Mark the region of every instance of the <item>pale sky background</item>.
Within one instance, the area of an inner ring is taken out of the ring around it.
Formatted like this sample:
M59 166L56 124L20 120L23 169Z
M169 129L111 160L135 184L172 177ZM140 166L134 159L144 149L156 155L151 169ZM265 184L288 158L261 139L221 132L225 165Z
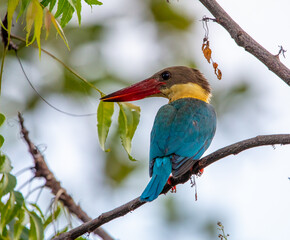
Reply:
M290 159L290 146L267 146L246 151L238 155L225 158L205 169L204 175L197 179L198 201L194 201L194 190L189 183L177 186L177 193L159 197L156 201L145 205L123 217L112 221L103 226L116 239L127 240L170 239L218 239L218 237L210 238L196 229L199 223L209 219L223 223L230 240L270 240L274 239L285 240L290 238ZM102 162L98 162L98 156L104 155L97 143L96 118L71 118L54 111L42 103L35 113L25 116L26 125L31 132L31 137L35 143L43 143L43 150L49 166L66 189L91 217L95 217L104 212L119 206L140 195L149 180L147 167L131 175L122 188L113 191L102 187ZM236 45L227 32L219 24L209 23L210 31L209 37L214 59L218 62L223 74L223 80L217 81L212 68L205 60L200 49L204 33L201 22L197 21L189 37L198 45L192 46L190 51L194 51L198 67L206 75L213 87L213 92L241 81L235 76L243 76L254 85L253 90L255 97L252 104L242 105L242 109L234 109L232 113L223 115L218 121L216 136L206 154L237 141L263 134L290 133L290 90L288 86L254 57ZM107 45L103 51L111 68L129 81L136 82L146 78L166 66L161 64L155 53L159 51L154 44L154 32L148 25L132 22L138 15L138 6L142 3L131 0L106 0L102 7L83 7L82 24L93 22L101 22L105 16L124 16L116 27L116 31L107 34ZM277 53L281 44L287 50L286 59L279 57L286 66L290 67L290 2L286 0L269 1L255 0L234 1L224 0L218 2L240 26L271 53ZM141 156L147 161L139 163L147 166L150 132L156 112L167 100L157 98L134 102L142 108L141 120L132 144L132 152L135 157ZM9 118L7 129L15 131L15 139L7 139L8 143L15 143L14 147L10 147L5 150L12 160L17 171L24 165L30 166L31 160L25 145L19 138L17 122ZM172 197L180 207L180 219L187 219L189 215L197 215L195 222L185 221L184 226L166 225L159 218L166 214L166 207L162 204L165 197ZM180 9L200 20L204 15L212 17L208 10L197 0L171 0L171 5ZM81 112L83 106L76 106L68 100L59 96L51 100L63 109L70 109L74 112ZM71 56L71 61L85 61L78 63L81 65L94 60L89 47L75 56ZM20 99L24 98L12 83L4 82L4 86L10 94ZM86 111L94 112L97 102L89 98ZM39 75L38 69L27 69L32 79ZM21 71L14 71L15 78L23 78ZM116 91L121 86L111 86L106 92ZM18 87L30 88L24 80ZM39 65L51 60L44 56ZM40 113L42 117L41 122L35 118ZM94 186L88 185L88 181L94 181ZM172 59L172 65L180 65ZM91 158L97 158L94 166ZM43 200L49 194L44 192ZM85 55L87 60L82 60Z

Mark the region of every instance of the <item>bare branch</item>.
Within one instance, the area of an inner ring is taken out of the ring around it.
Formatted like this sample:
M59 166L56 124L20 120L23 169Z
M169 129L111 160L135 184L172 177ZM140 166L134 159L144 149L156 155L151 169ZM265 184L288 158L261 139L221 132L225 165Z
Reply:
M199 0L212 14L216 19L216 21L226 29L237 44L253 55L266 65L269 69L282 79L286 83L290 86L290 71L283 63L282 64L277 56L278 55L274 55L269 52L263 47L258 43L239 26L224 10L215 0Z
M45 161L43 156L38 149L29 138L29 134L28 130L24 127L24 120L21 114L18 112L18 116L21 128L21 131L23 138L27 144L30 152L34 160L35 168L34 166L35 172L35 177L44 178L45 180L45 186L51 189L52 193L68 208L69 212L74 214L83 222L87 222L92 219L84 212L80 206L75 203L73 199L61 185L59 181L57 181L53 173L49 169ZM96 228L98 229L94 229L94 233L98 235L105 240L114 240L105 230L101 228Z
M204 157L199 161L197 163L193 168L178 179L170 179L173 186L178 184L187 182L192 174L197 174L201 169L205 168L215 162L230 155L236 155L245 150L256 147L268 145L272 145L279 144L283 145L290 144L290 134L278 134L274 135L262 135L235 143L220 149ZM164 188L162 194L167 192L173 187L167 184L166 184Z
M164 188L162 193L166 193L175 185L187 182L190 178L192 174L197 174L199 170L200 170L221 159L225 157L233 154L235 155L245 150L259 146L279 144L283 145L290 144L290 134L279 134L275 135L263 135L241 141L218 150L210 154L198 161L196 165L185 174L179 178L171 178L171 185L166 184ZM73 229L68 232L60 234L58 237L54 238L54 240L69 240L74 239L88 232L89 233L93 231L97 228L106 223L116 218L123 216L145 204L145 202L141 202L138 197L127 203L110 211L104 213L100 215L100 216Z

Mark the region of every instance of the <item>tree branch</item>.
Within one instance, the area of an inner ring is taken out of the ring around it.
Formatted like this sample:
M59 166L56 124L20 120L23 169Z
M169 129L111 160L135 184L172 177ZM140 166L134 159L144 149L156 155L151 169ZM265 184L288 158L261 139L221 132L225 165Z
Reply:
M178 184L184 183L189 180L192 174L197 174L199 170L206 167L215 162L225 157L233 154L235 155L245 150L259 146L279 144L283 145L290 144L290 134L278 134L276 135L263 135L241 141L220 149L210 154L198 161L196 165L185 174L178 178L172 178L171 185L166 184L162 192L164 194L168 192L172 187ZM127 203L110 211L104 213L100 215L100 216L73 229L68 232L60 234L58 237L54 238L54 240L69 240L74 239L88 232L89 233L93 231L97 228L106 223L116 218L123 216L145 204L145 202L141 202L139 197Z
M43 156L38 149L29 138L29 134L28 130L24 127L24 120L21 114L22 113L18 113L19 122L21 127L21 133L24 139L28 146L30 152L34 160L35 177L39 177L39 178L43 177L45 180L45 186L51 189L52 193L56 196L61 192L61 195L57 198L68 208L69 212L74 214L83 222L87 222L92 220L82 209L80 206L75 203L73 199L61 185L59 181L57 181L53 173L49 169L45 161ZM105 230L101 228L96 228L98 229L94 229L94 233L98 235L105 240L114 240Z
M258 43L239 26L224 10L215 0L199 0L212 14L216 19L218 23L224 27L235 41L237 45L242 47L257 58L267 66L269 70L273 72L282 79L286 83L290 86L290 70L284 64L279 61L279 55L274 55L269 52L263 47Z

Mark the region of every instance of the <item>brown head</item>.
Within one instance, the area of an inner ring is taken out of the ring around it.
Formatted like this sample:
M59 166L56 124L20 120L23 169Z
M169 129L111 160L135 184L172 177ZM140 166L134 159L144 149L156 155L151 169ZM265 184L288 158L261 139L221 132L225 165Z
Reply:
M116 102L127 101L131 101L145 98L151 96L159 96L168 98L170 102L182 98L188 98L186 97L196 98L208 102L210 98L211 94L211 89L209 83L199 71L195 69L183 66L175 66L166 68L156 73L152 76L147 79L133 85L129 87L125 88L101 98L101 100L106 101Z

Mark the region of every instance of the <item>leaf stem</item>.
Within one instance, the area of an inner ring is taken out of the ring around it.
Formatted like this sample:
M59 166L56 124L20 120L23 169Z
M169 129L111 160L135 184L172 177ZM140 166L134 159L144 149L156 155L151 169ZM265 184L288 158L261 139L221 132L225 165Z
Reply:
M4 65L6 54L8 49L8 45L4 47L4 49L2 59L1 65L0 76L0 95L1 97L1 93L2 79L4 67Z

